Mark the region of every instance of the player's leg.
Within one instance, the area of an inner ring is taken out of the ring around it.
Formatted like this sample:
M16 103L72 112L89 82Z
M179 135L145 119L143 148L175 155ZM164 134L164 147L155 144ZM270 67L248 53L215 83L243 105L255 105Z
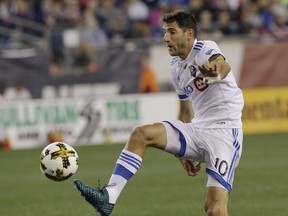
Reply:
M228 199L229 193L227 189L219 187L207 187L206 189L205 200L205 204L204 206L207 216L228 216Z
M125 147L118 158L117 162L108 184L107 190L109 194L109 203L115 204L121 192L126 184L133 176L137 172L141 165L147 147L153 147L158 148L164 150L166 146L166 132L165 128L162 123L156 123L152 125L146 125L137 127L133 130L127 143Z
M190 125L177 120L169 122L156 123L152 125L147 125L136 127L133 131L124 149L121 153L118 159L114 170L109 181L108 185L107 190L109 194L109 203L115 204L121 192L126 184L138 170L140 167L147 147L152 147L160 149L172 154L178 157L184 157L186 154L186 149L192 159L197 157L198 153L194 151L196 149L194 140L192 138L191 133L193 133L193 130Z
M128 151L132 152L138 155L142 158L144 157L145 151L147 147L153 147L158 148L164 150L166 146L167 140L166 131L164 126L163 123L155 123L155 124L136 127L132 132L128 141L124 149Z
M77 188L85 199L104 216L110 215L117 200L126 183L130 180L140 167L147 147L154 147L165 151L178 157L183 157L189 155L190 159L197 158L198 152L196 152L196 147L191 135L194 132L190 125L177 120L172 122L166 122L158 123L136 127L131 134L129 139L125 147L121 153L117 161L113 172L107 186L102 189L94 189L84 184L78 180L74 181Z
M100 188L96 189L90 187L77 180L74 181L76 187L80 192L87 202L91 204L102 216L108 216L110 215L117 200L121 192L126 184L133 176L137 172L140 167L142 163L142 159L144 156L146 148L152 146L164 150L166 146L167 139L165 127L162 123L156 123L152 125L146 125L137 127L133 130L127 143L125 147L119 156L117 161L113 172L110 178L108 185L101 189Z
M202 131L204 138L202 140L201 148L205 149L206 160L206 172L208 175L207 188L205 200L205 209L208 216L228 216L228 196L230 191L231 193L234 177L234 173L240 159L242 150L242 143L243 135L241 129L213 129Z

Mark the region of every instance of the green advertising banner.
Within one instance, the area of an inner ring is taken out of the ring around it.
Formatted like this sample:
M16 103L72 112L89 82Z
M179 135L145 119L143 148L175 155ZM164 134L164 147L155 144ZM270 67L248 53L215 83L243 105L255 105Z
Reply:
M126 142L133 128L140 124L176 118L177 114L177 97L173 94L156 94L154 95L134 95L118 96L102 98L91 98L87 99L83 98L77 99L78 98L47 100L30 100L23 102L4 102L0 108L0 140L9 140L9 148L16 149L42 147L54 141L63 141L73 145L85 145L109 143L121 143Z

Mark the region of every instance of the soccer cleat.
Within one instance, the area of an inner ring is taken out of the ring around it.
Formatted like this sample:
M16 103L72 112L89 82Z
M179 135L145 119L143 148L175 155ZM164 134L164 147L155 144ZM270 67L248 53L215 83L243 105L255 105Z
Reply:
M99 212L101 216L109 216L113 210L114 204L109 203L109 195L105 185L102 189L98 188L92 188L82 183L80 180L77 179L73 181L75 185L78 190L88 203L90 204Z

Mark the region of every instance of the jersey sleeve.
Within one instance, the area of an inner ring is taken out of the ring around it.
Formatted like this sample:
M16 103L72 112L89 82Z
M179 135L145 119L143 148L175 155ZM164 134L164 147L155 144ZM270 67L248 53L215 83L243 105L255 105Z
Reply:
M171 65L171 69L172 83L174 87L175 91L177 94L179 99L182 100L187 100L189 99L187 94L186 94L184 90L181 89L179 85L177 79L178 81L178 75L176 74L176 70L177 58L179 57L174 57L172 60Z
M196 58L196 63L199 65L203 65L203 64L208 66L209 59L211 61L212 59L220 55L221 57L222 55L225 60L225 57L220 49L217 44L213 41L205 41L205 43L203 47L201 49Z
M175 90L178 96L178 99L181 100L188 100L189 98L187 94L176 85L174 85Z

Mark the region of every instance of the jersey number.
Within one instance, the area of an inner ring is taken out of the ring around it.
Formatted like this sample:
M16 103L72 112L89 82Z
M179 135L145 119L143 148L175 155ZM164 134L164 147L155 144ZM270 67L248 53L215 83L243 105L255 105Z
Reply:
M226 174L228 169L228 165L227 161L223 160L221 162L219 158L216 158L215 167L222 176L226 176L224 175Z
M187 85L189 86L184 87L184 90L186 94L189 94L193 92L193 87L191 85Z

